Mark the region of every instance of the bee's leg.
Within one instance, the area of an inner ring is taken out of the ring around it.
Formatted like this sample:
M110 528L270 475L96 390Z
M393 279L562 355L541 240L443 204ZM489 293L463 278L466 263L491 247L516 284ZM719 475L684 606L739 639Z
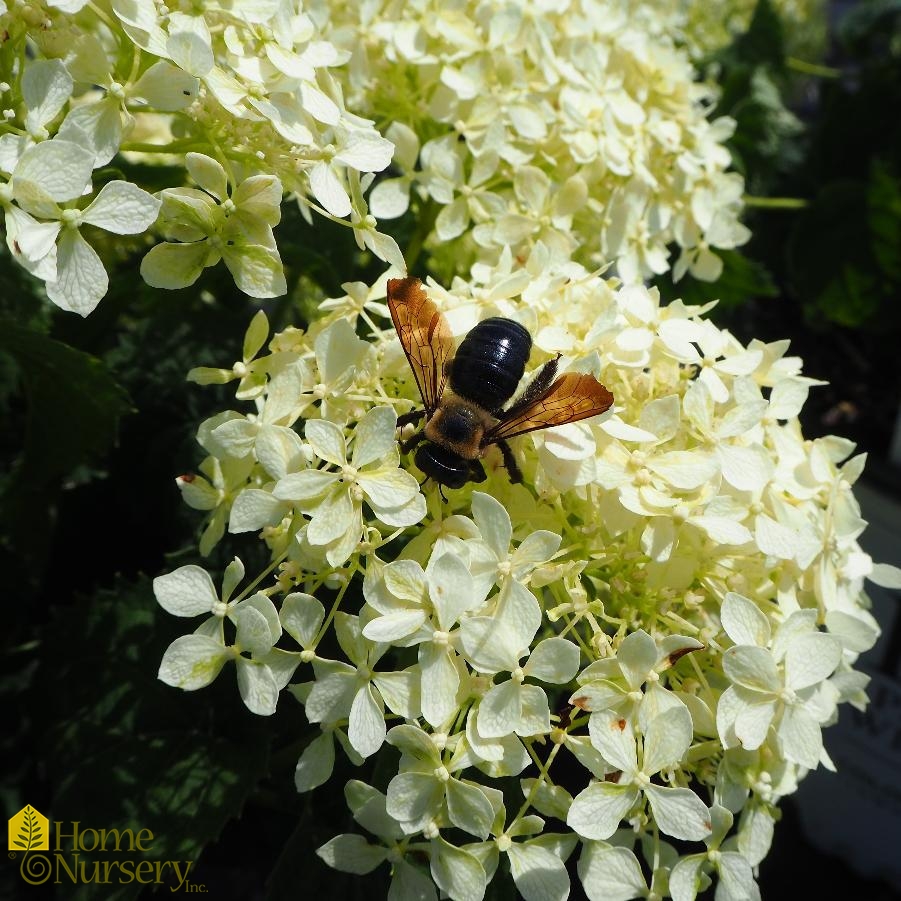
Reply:
M479 460L472 460L470 463L470 481L478 483L484 482L487 478L484 468Z
M523 480L523 475L516 461L512 449L506 440L500 440L496 442L502 454L504 464L507 469L511 483L521 483Z
M556 376L560 354L544 364L538 373L528 385L523 393L507 411L501 411L496 414L498 418L504 419L529 406L549 389Z
M443 502L446 503L448 502L448 498L444 495L443 490L443 485L440 483L438 483L439 494Z
M413 410L399 416L397 420L397 428L401 429L409 424L415 424L424 416L426 411L423 409L418 410Z
M405 454L409 452L426 438L424 431L420 430L405 440L400 443L401 452Z

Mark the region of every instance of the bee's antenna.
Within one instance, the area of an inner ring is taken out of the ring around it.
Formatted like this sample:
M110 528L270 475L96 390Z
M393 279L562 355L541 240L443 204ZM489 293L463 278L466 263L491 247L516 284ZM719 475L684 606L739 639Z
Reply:
M443 502L447 503L449 501L443 493L443 485L439 484L439 493L441 497Z

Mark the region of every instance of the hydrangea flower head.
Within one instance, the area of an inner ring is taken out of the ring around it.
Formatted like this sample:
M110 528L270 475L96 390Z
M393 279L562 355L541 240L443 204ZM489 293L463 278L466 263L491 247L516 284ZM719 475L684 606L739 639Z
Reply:
M244 349L254 380L237 382L253 412L230 411L203 426L199 436L217 471L242 473L229 487L232 531L259 530L279 571L269 586L238 603L236 644L172 650L163 668L165 679L192 689L203 682L174 674L190 664L209 674L228 653L243 667L267 667L275 685L304 663L307 681L288 686L321 733L297 762L296 785L306 792L330 779L338 745L357 766L392 744L401 754L385 795L354 789L348 799L359 822L395 852L353 835L337 836L318 852L328 864L360 873L391 860L395 883L478 897L506 865L524 897L539 897L532 880L539 871L565 895L569 881L563 860L578 853L578 874L589 897L668 890L688 900L715 879L720 892L756 897L753 869L767 853L780 799L817 765L832 766L821 737L842 702L865 703L866 678L853 665L879 634L862 591L863 578L887 579L856 543L863 524L850 487L861 469L846 441L805 442L795 416L812 383L782 345L743 344L705 318L706 308L661 304L656 292L548 261L541 278L555 291L536 295L504 265L479 267L479 281L428 287L449 323L472 323L500 311L529 322L536 339L523 384L547 360L601 378L617 398L612 413L511 440L524 483L512 485L501 452L485 454L486 481L441 493L399 447L396 414L420 403L419 394L375 287L327 301L309 332L274 338L261 356L259 334ZM219 603L207 577L192 569L198 614ZM281 598L281 631L262 628L270 605ZM341 654L321 656L318 645L333 630ZM180 614L166 586L162 576L160 601ZM523 800L511 805L515 777Z

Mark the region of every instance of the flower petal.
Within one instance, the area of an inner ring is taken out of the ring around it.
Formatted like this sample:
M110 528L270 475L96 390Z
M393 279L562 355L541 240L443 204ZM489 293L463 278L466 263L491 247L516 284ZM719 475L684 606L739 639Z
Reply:
M279 693L279 689L271 670L265 665L240 656L236 661L239 692L245 704L250 711L262 716L268 716L275 714Z
M172 642L165 652L159 669L158 678L166 684L189 691L196 690L209 685L215 679L230 656L228 650L216 639L208 636L192 634L181 637Z
M22 153L15 170L12 181L15 192L19 182L31 182L37 185L55 202L64 202L80 197L89 183L93 169L94 155L74 142L56 139L30 146Z
M347 491L339 487L329 493L326 497L312 512L313 517L307 531L307 538L311 545L323 545L334 541L345 534L354 525L354 505Z
M676 838L685 840L698 841L710 834L711 828L709 810L697 795L688 788L663 787L652 783L645 787L645 794L649 801L654 815L654 820L661 831Z
M186 565L153 580L153 589L157 602L168 612L177 616L193 616L210 613L219 599L210 575L201 567L194 565Z
M371 684L367 682L355 695L351 708L348 725L348 737L355 750L364 758L376 753L385 741L386 731L383 705L372 689Z
M638 800L640 795L637 789L629 785L619 785L608 782L594 782L576 796L567 815L567 825L583 838L601 840L606 839L613 835L622 820Z
M107 291L109 280L105 269L97 253L73 227L62 230L57 249L57 280L46 284L47 296L62 309L73 311L85 316L92 312Z
M393 408L387 405L380 405L369 410L354 430L352 460L353 465L358 468L363 467L387 455L396 445L397 416Z
M152 287L174 290L190 286L197 280L205 267L218 261L218 257L205 240L197 242L185 244L164 242L153 247L142 259L140 273L145 282Z
M311 420L306 423L305 432L306 437L316 455L327 462L340 467L346 465L347 461L346 452L346 444L343 432L339 426L329 420Z

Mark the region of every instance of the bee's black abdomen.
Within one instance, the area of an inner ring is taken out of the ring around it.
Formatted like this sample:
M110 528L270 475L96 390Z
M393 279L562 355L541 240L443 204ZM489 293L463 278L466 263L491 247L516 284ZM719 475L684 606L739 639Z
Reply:
M471 468L470 462L461 457L457 454L437 444L425 443L416 451L415 461L420 470L441 485L454 489L463 487L469 480Z
M454 357L449 383L455 393L491 412L499 410L514 394L523 375L531 350L532 341L528 331L520 324L504 317L492 317L477 324L463 339Z

